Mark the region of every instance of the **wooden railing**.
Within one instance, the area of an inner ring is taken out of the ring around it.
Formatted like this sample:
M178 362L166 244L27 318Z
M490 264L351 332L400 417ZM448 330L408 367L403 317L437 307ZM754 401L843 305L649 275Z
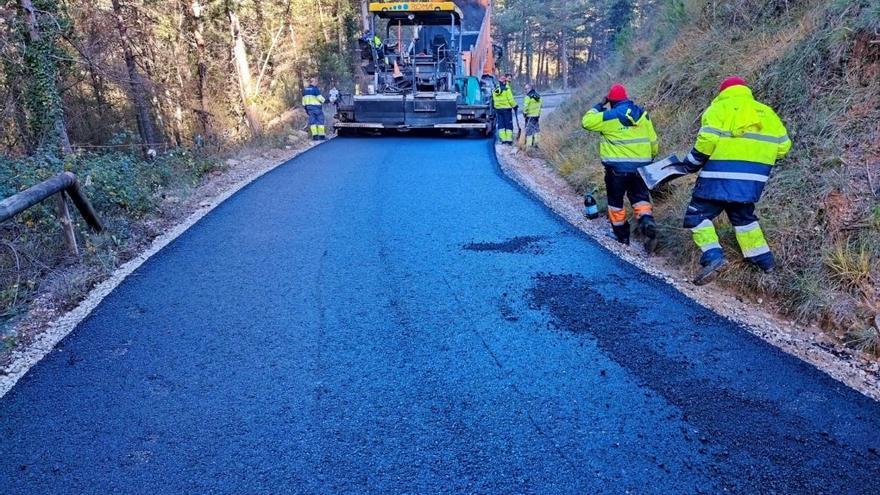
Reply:
M68 209L65 195L70 198L79 211L86 222L95 232L101 232L103 227L92 206L82 191L76 176L70 172L64 172L1 201L0 202L0 223L12 218L20 213L54 195L56 203L56 212L61 226L65 244L71 254L78 255L77 241Z

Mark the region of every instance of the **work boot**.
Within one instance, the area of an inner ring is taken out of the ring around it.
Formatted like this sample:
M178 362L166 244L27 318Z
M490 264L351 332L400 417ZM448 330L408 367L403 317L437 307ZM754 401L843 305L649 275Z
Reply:
M649 255L653 254L656 250L658 243L656 222L654 220L651 216L646 215L639 219L640 229L646 240L644 243L645 252Z
M646 254L653 255L656 251L659 241L655 235L654 237L648 237L643 244Z
M622 244L626 245L630 245L630 227L628 221L622 225L618 226L612 226L612 231L615 239Z
M727 264L726 258L721 257L710 261L704 265L696 276L693 281L694 284L700 286L713 282Z
M626 245L630 245L629 240L628 238L622 239L615 234L613 230L606 232L606 236L620 243Z
M770 253L766 253L754 259L748 258L746 259L751 262L765 273L769 274L773 272L776 266L774 256Z

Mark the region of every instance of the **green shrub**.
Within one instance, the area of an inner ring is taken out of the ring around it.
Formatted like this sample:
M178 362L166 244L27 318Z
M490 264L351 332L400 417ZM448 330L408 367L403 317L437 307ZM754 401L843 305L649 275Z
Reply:
M137 220L155 212L164 194L182 195L218 166L216 160L181 149L159 154L154 161L146 161L137 153L129 151L87 152L66 157L64 161L53 155L41 155L19 158L0 157L0 196L8 197L64 170L72 171L77 175L86 194L105 226L105 233L83 235L87 230L79 214L71 207L73 217L81 234L82 268L70 273L63 271L47 277L57 266L63 266L66 255L60 242L59 229L52 201L45 201L25 211L12 221L0 225L0 233L5 242L0 248L0 330L12 318L24 311L32 297L41 290L41 284L49 284L70 295L78 295L103 274L113 271L129 249L128 242L138 233ZM68 304L78 298L73 297L61 303Z

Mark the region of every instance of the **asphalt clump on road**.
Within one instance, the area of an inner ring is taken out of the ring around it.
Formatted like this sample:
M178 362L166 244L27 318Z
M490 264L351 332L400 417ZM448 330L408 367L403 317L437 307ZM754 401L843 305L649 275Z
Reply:
M840 442L829 432L817 430L814 425L776 402L728 387L713 378L700 374L701 360L712 357L697 353L685 359L668 355L663 344L669 335L692 335L699 329L656 324L648 317L643 317L644 310L622 299L608 296L599 289L606 284L579 275L542 273L534 276L528 299L531 307L549 312L552 325L561 330L593 338L600 349L649 388L682 411L682 419L695 428L681 431L687 441L700 441L699 453L713 457L708 464L712 477L717 477L725 489L738 493L748 491L749 487L760 486L771 492L787 493L849 493L856 486L866 487L880 479L880 462L867 451L859 451ZM821 467L815 463L823 459Z
M465 250L483 252L495 252L519 254L543 254L543 244L546 239L545 236L518 236L509 239L497 242L473 242L465 244L461 247Z

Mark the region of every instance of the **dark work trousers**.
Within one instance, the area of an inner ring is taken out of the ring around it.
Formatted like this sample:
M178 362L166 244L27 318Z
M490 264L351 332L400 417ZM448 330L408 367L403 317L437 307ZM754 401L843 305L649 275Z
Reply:
M324 136L325 132L325 123L323 110L322 106L316 105L308 105L305 107L308 118L308 122L312 136Z
M685 214L683 226L692 230L695 242L703 252L701 263L705 265L713 260L724 256L713 225L712 221L725 211L729 220L735 231L737 240L745 259L764 269L771 268L776 264L759 224L754 203L745 203L718 201L696 197L692 197Z
M614 234L620 242L629 243L630 227L626 219L626 212L624 202L625 195L633 208L635 216L639 221L644 217L652 217L652 210L650 194L648 189L638 172L622 172L606 166L605 171L605 180L608 203L608 215Z
M540 132L540 125L538 116L525 116L525 123L526 145L531 147L537 146L537 138Z
M496 109L496 134L502 143L511 143L513 140L513 111L511 107L506 109Z

